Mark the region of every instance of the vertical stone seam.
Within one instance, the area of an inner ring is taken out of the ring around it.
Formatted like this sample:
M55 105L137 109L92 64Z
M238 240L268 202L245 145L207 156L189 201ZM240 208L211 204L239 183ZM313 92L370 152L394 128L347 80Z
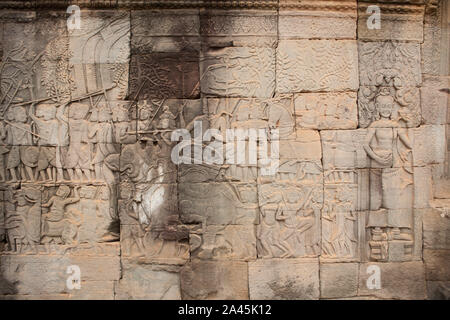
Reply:
M360 122L359 103L359 94L358 94L361 81L360 79L359 50L359 0L357 0L356 7L356 14L355 37L356 44L357 64L358 88L356 92L356 97L357 119L357 126L356 131L359 127ZM359 251L359 261L357 262L358 266L357 271L357 280L356 297L360 297L360 277L362 256L362 252L361 248L365 248L365 244L359 243L357 250ZM361 219L361 215L358 211L357 218L358 216L358 241L360 238L360 231L365 233L365 229L363 230L359 230L361 225L359 221ZM370 174L369 177L370 180ZM358 181L359 184L359 178Z

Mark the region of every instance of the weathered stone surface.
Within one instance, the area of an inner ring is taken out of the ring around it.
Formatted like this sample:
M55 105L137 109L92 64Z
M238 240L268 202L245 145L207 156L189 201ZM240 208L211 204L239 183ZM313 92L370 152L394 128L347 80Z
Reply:
M367 8L375 3L360 3L358 6L358 39L367 40L398 40L423 42L423 26L424 6L412 6L393 4L386 4L380 5L378 2L381 14L381 27L378 29L368 29L368 19L374 13L367 13Z
M319 243L320 233L320 211L323 201L323 190L320 185L308 184L279 183L274 182L258 185L258 193L260 212L260 223L257 227L257 246L258 258L286 258L315 257L319 255L320 251Z
M414 165L417 166L423 166L423 165L440 163L444 162L445 158L445 127L441 125L425 125L418 128L414 129L414 145L413 149Z
M129 43L130 39L130 18L129 13L125 12L109 11L87 11L83 13L83 22L80 29L73 29L69 34L69 49L74 53L69 61L73 64L91 64L96 63L100 64L117 63L128 63L129 59L130 51ZM104 24L105 19L115 21L115 24Z
M325 298L352 297L357 295L359 265L356 263L320 263L320 298Z
M267 10L263 11L255 10L247 10L243 11L233 10L205 10L200 12L200 31L204 44L209 47L225 47L229 46L240 47L274 47L277 40L277 16L276 12Z
M427 291L428 299L433 300L449 300L450 298L450 281L427 281Z
M230 300L239 299L249 299L248 282L248 274L247 263L243 262L211 261L202 261L194 260L183 267L180 274L182 295L182 299L211 299L215 300L220 299Z
M275 87L275 53L273 49L269 48L247 47L229 47L212 51L210 50L203 53L200 58L201 92L207 95L227 97L256 97L267 98L272 97Z
M426 276L427 282L428 280L437 281L448 281L450 278L450 265L447 263L450 259L450 250L438 250L424 249L423 256L424 261L425 265Z
M358 120L356 100L356 93L351 92L345 93L307 93L295 95L295 111L297 128L320 129L356 129L358 125Z
M421 97L422 119L423 124L438 124L438 125L446 123L446 117L448 110L448 93L445 92L445 89L449 87L449 80L443 77L437 77L425 76L423 85L421 89Z
M414 196L414 208L427 208L430 206L430 202L433 198L433 191L431 171L431 167L414 167L414 189L415 187Z
M362 86L359 91L358 95L359 127L382 126L418 127L421 123L421 114L419 89L414 87L396 87L392 85L397 81L402 81L396 74L393 78L386 78L376 86ZM388 72L380 75L382 77L389 77ZM393 121L389 123L376 120L389 120ZM383 109L384 105L389 106L389 108Z
M0 212L0 299L426 299L448 299L449 212L450 208L448 83L448 1L430 0L130 1L84 1L80 29L73 29L77 11L68 14L62 1L0 2ZM368 29L366 8L372 4L381 7L381 29ZM381 289L370 290L366 284L368 265L381 267ZM80 289L69 290L67 267L81 267ZM234 143L225 143L232 131Z
M347 40L340 41L330 40L281 40L277 49L277 92L281 93L296 92L335 91L356 90L358 87L358 73L357 45L355 41Z
M131 47L133 51L134 49L147 50L153 52L181 52L187 50L200 50L200 39L199 35L200 25L198 10L136 10L131 12Z
M431 75L448 75L449 66L448 63L448 37L443 30L448 22L448 16L445 20L445 15L446 5L445 1L430 1L426 7L424 22L424 40L421 46L422 60L422 65L423 73Z
M421 84L420 48L419 44L390 41L384 42L359 42L359 72L361 85L366 86L379 86L386 80L393 79L395 86L403 87L404 86L417 86Z
M2 276L0 287L1 294L47 294L70 293L70 290L66 286L66 280L69 276L66 272L68 267L74 265L79 266L81 273L81 280L86 282L95 281L111 281L120 279L120 261L119 257L83 256L61 255L57 256L53 255L5 255L0 258L0 265Z
M130 99L138 99L142 100L146 99L181 98L194 98L198 96L199 92L199 83L200 79L199 74L198 53L186 51L179 53L170 52L166 53L136 50L131 53L129 89L129 95Z
M122 300L176 300L180 299L180 277L176 270L165 269L157 266L133 264L128 262L123 264L122 276L115 286L115 298Z
M312 260L308 261L304 260L278 259L267 259L249 263L249 281L250 299L257 300L264 300L268 299L279 300L310 300L319 298L319 266L317 260Z
M394 299L411 300L426 299L425 274L424 266L422 262L403 262L399 263L377 263L361 264L359 271L359 281L358 296L374 296L383 299ZM381 289L368 289L367 282L369 276L373 274L373 271L367 273L368 268L371 264L380 267Z
M315 38L324 39L356 39L356 1L352 0L330 2L320 1L303 1L298 5L302 6L296 10L280 10L279 17L279 35L281 39L311 39ZM282 1L280 4L283 5Z
M231 225L225 226L207 225L198 228L194 228L190 232L189 237L191 257L204 260L240 260L247 261L256 259L256 242L254 226L250 225L245 226Z
M258 219L258 214L257 193L256 184L246 183L179 183L179 207L181 220L186 223L201 223L223 225L227 224L246 225L257 223Z

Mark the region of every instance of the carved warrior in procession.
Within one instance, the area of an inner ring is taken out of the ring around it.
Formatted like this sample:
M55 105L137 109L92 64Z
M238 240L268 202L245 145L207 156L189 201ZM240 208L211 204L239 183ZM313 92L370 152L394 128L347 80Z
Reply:
M123 24L119 18L117 23L110 25L84 25L87 29L94 28L96 32L84 30L59 34L43 46L37 44L43 50L36 54L23 43L6 50L0 65L0 103L1 107L0 124L0 178L4 209L4 228L6 233L7 249L11 252L39 252L39 244L46 244L48 253L51 244L64 244L72 247L79 243L113 241L118 241L117 193L119 151L118 144L129 140L132 129L126 105L112 101L124 99L128 69L124 63L120 63L126 53L129 24ZM77 60L97 65L92 71L87 63L77 64ZM96 230L88 229L84 223L97 225ZM104 59L112 62L106 66ZM96 49L88 50L93 44Z

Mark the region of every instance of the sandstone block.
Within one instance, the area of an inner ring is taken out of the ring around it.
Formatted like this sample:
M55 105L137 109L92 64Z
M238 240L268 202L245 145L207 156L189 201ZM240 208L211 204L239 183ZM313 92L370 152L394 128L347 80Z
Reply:
M243 299L249 299L248 286L248 274L247 263L243 262L209 261L202 261L194 260L183 267L180 274L182 299L209 299L213 300L222 299L226 300Z
M321 298L333 298L352 297L357 295L359 265L355 263L320 263L320 272Z
M355 41L347 40L338 41L334 40L281 40L278 46L277 57L277 92L280 93L318 91L335 91L356 90L358 87L358 79L357 72L358 68L357 53L357 46Z
M249 277L250 299L257 300L273 299L276 300L310 300L319 298L319 266L317 260L311 260L309 263L302 260L282 259L265 259L249 263Z
M385 263L368 263L360 265L359 274L359 283L358 296L374 296L383 299L400 299L407 300L424 299L426 298L425 275L424 265L421 261L413 262ZM381 289L369 289L367 286L367 281L369 277L374 275L373 271L368 274L367 272L369 265L374 265L380 268Z

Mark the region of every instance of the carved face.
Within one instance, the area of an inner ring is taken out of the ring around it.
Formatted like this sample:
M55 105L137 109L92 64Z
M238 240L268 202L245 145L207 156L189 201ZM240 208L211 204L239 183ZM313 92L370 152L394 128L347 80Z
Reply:
M288 192L287 197L287 201L290 203L296 203L298 199L298 194L294 192Z
M112 117L111 113L108 109L104 108L99 110L98 119L99 122L107 122L112 120Z
M70 191L69 187L67 186L60 186L57 190L56 195L60 197L65 198L69 195Z
M44 119L45 120L51 120L55 118L56 116L56 107L52 105L48 104L43 104L38 106L36 113L37 116Z
M391 114L392 114L394 101L392 97L390 96L378 96L376 100L376 108L378 111L381 117L386 118L390 118Z
M128 121L128 113L127 109L123 108L121 108L117 111L116 116L116 120L120 122L124 122Z

